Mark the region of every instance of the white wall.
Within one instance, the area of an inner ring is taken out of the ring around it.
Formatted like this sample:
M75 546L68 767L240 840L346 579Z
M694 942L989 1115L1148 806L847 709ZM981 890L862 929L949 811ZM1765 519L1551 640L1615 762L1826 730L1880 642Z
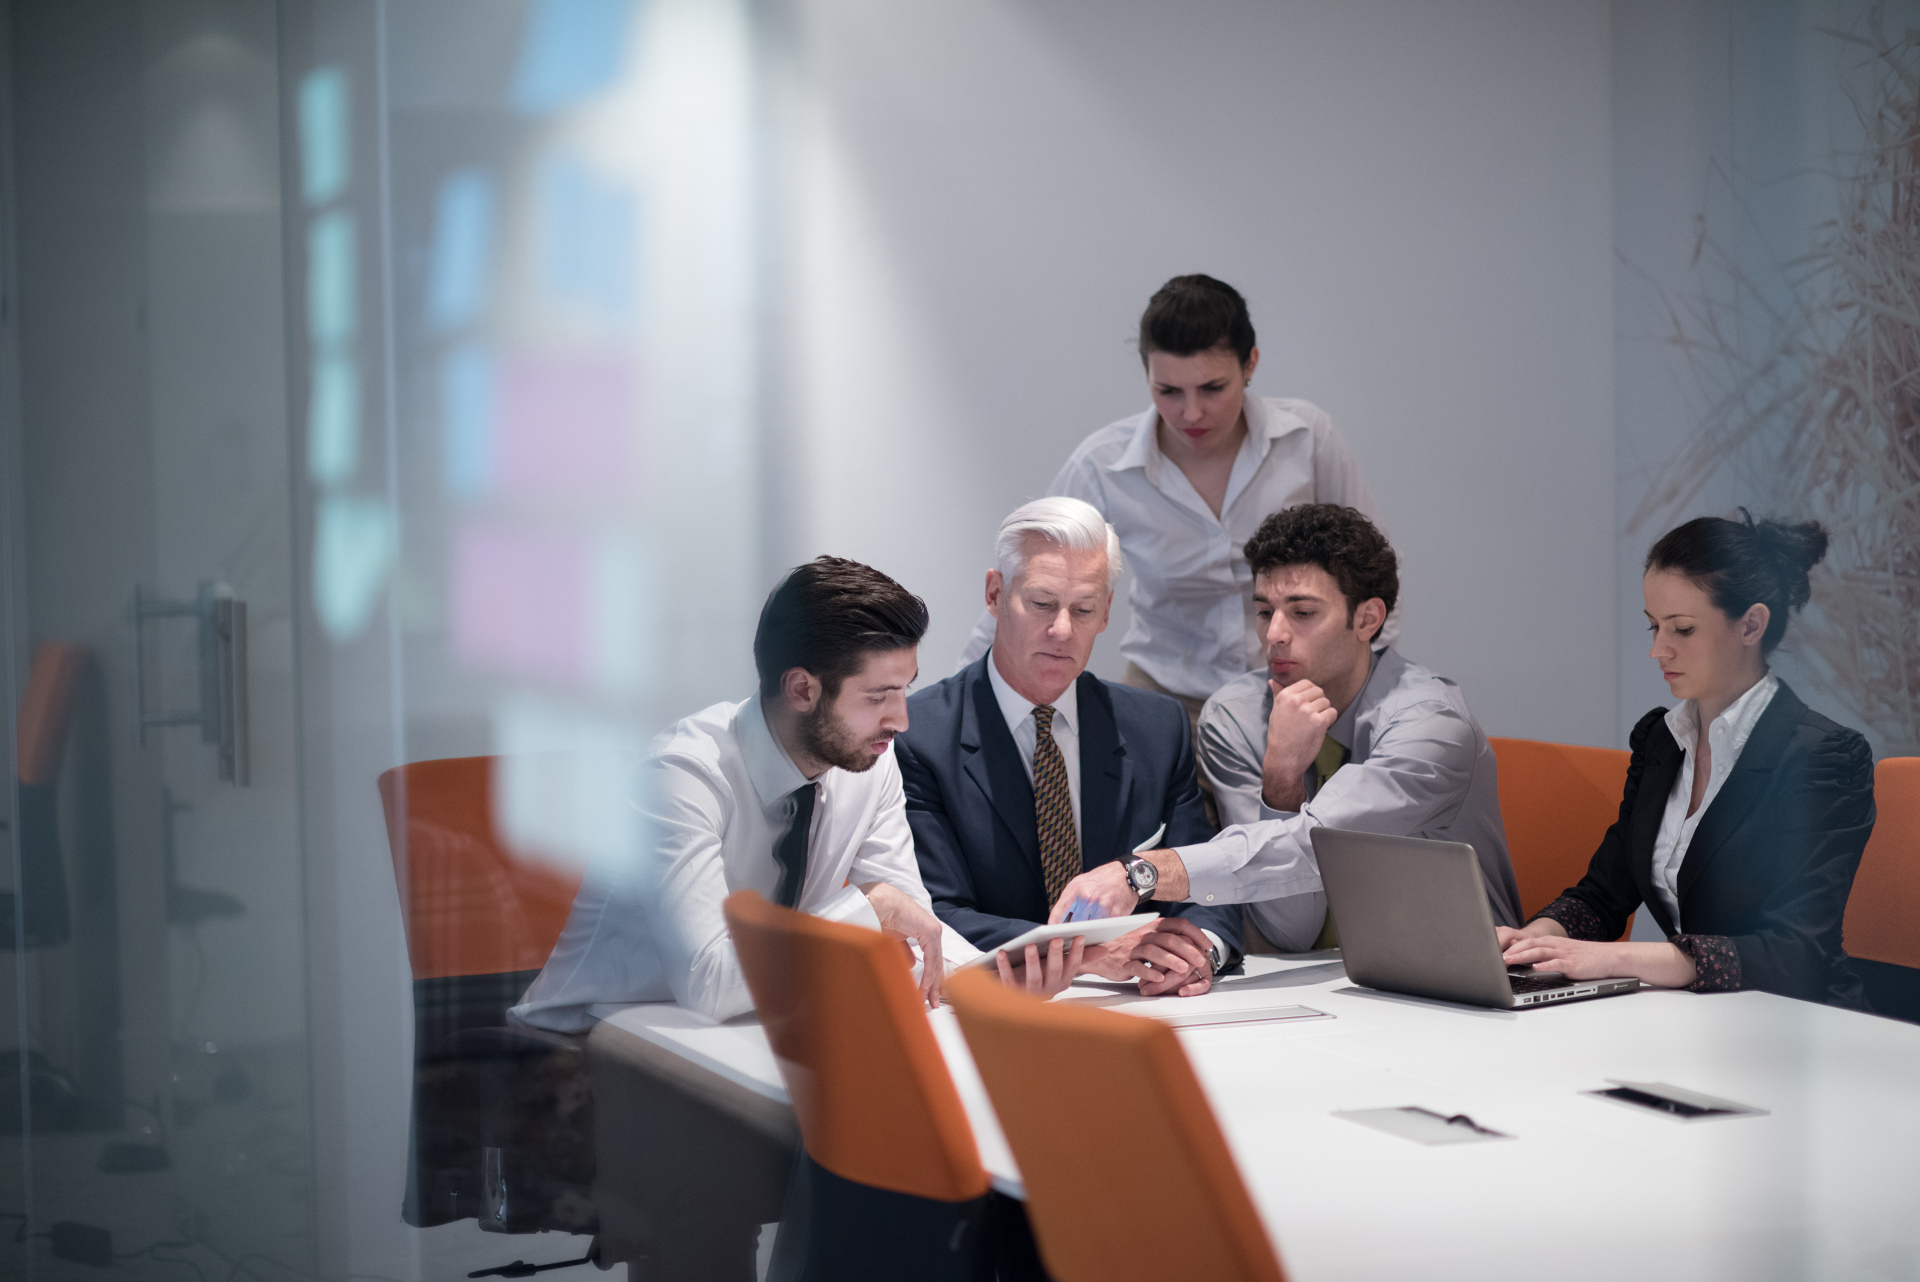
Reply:
M922 677L945 675L977 613L993 528L1005 512L1043 489L1083 435L1148 403L1130 338L1148 295L1172 274L1206 270L1248 295L1264 358L1254 391L1310 397L1335 415L1372 483L1403 561L1406 653L1461 681L1488 732L1592 743L1614 742L1613 407L1609 33L1603 4L1460 3L1125 6L1093 1L905 5L864 0L794 0L780 101L788 146L785 303L790 341L781 383L800 461L793 561L828 551L874 562L926 597L934 612ZM1118 622L1095 659L1110 677Z
M1799 385L1843 330L1828 314L1813 342L1797 326L1832 300L1832 275L1809 270L1809 262L1853 195L1867 141L1860 121L1873 110L1877 64L1861 44L1876 10L1890 35L1920 24L1920 4L1907 0L1872 7L1855 0L1620 0L1614 7L1615 190L1617 258L1618 557L1619 741L1646 710L1672 701L1646 651L1639 587L1646 550L1661 533L1687 519L1747 505L1755 515L1824 520L1836 539L1814 580L1812 605L1791 626L1771 664L1812 707L1866 734L1878 755L1905 755L1917 746L1895 717L1870 718L1862 708L1887 710L1891 657L1873 653L1873 633L1824 610L1844 574L1860 585L1882 580L1873 539L1857 540L1875 503L1837 503L1809 481L1822 453L1844 448L1825 415L1803 425L1799 395L1770 399ZM1879 491L1898 514L1908 482L1890 465ZM1715 420L1715 405L1744 384L1743 411ZM1792 456L1781 447L1791 432L1801 446ZM1864 455L1853 466L1864 473L1874 462ZM1785 344L1789 358L1769 361Z

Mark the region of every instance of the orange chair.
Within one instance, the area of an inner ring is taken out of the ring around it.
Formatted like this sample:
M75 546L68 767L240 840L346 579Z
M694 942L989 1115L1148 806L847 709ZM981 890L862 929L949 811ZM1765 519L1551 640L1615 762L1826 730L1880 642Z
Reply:
M875 1273L899 1277L971 1276L989 1245L979 1240L989 1183L966 1116L897 941L878 932L779 908L747 890L726 899L724 912L749 989L789 1090L807 1156L837 1182L808 1170L811 1209L782 1223L783 1240L795 1219L805 1222L805 1276L840 1277Z
M42 642L35 650L16 723L17 809L19 868L19 915L26 930L15 939L15 891L0 892L0 947L46 948L67 943L72 931L67 879L58 830L57 787L82 674L91 658L87 648L76 643Z
M1060 1282L1111 1282L1116 1279L1204 1278L1212 1282L1283 1282L1284 1273L1175 1032L1156 1020L1031 998L976 972L958 974L948 983L950 998L1021 1171L1034 1230L1046 1268ZM1124 1232L1116 1231L1111 1188L1087 1172L1129 1169L1143 1152L1155 1155L1155 1206L1152 1215L1129 1219Z
M543 966L563 928L581 880L580 872L516 856L502 841L494 825L492 785L495 757L470 757L410 763L386 771L378 778L415 980L536 972Z
M1510 853L1520 893L1523 921L1583 878L1608 827L1618 818L1631 753L1625 750L1596 748L1520 739L1489 738L1497 760L1499 800Z
M420 761L388 770L378 777L414 980L415 1060L413 1127L403 1219L422 1228L472 1216L490 1231L592 1231L592 1118L582 1046L558 1035L507 1027L506 1014L544 964L563 928L582 877L579 871L516 855L500 837L493 820L494 757Z
M1844 947L1849 956L1910 968L1920 968L1920 757L1886 758L1876 766L1874 785L1876 820L1854 880L1843 922Z

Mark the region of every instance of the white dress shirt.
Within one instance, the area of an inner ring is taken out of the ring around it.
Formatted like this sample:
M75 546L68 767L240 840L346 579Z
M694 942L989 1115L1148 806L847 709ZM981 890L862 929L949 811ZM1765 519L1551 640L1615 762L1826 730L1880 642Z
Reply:
M752 1004L721 906L728 894L750 888L773 900L782 874L773 850L788 829L792 792L809 782L772 735L757 696L740 703L719 703L683 720L656 739L636 778L633 802L644 820L643 856L629 865L597 864L588 870L561 935L545 966L511 1014L529 1024L564 1032L584 1031L613 1004L672 1000L718 1021L751 1011ZM897 763L890 749L865 773L830 768L819 777L804 881L795 906L813 915L878 929L879 922L859 884L887 881L932 911L917 867ZM979 953L952 929L943 929L943 949L949 969Z
M1076 839L1081 835L1081 795L1077 727L1077 681L1070 684L1053 705L1055 712L1051 729L1053 738L1060 752L1068 782ZM1000 709L1019 751L1029 782L1033 782L1033 760L1037 745L1037 724L1033 715L1036 705L1014 690L999 672L996 664L990 660L987 665L990 682Z
M1736 764L1745 745L1778 688L1779 680L1770 672L1722 712L1707 728L1711 762L1708 781L1699 806L1688 815L1697 761L1698 703L1688 698L1666 713L1665 723L1683 752L1683 763L1670 793L1652 854L1651 875L1653 886L1677 928L1683 931L1676 884L1687 851L1697 827Z
M1093 505L1115 529L1131 573L1132 620L1120 646L1121 654L1170 693L1202 700L1249 669L1264 666L1264 649L1252 603L1252 578L1242 548L1266 517L1284 508L1313 501L1350 505L1378 523L1375 501L1340 433L1325 412L1303 399L1246 397L1247 434L1233 463L1220 517L1216 517L1186 477L1157 447L1158 412L1153 408L1094 432L1072 453L1047 493L1078 498ZM962 668L985 652L994 636L994 619L987 613L977 625L957 665ZM1378 649L1391 645L1399 632L1397 612L1375 640Z

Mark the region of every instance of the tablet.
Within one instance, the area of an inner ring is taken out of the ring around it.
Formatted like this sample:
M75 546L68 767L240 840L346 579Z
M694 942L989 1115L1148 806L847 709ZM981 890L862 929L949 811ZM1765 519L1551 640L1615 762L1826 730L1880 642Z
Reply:
M1048 942L1056 938L1065 939L1070 950L1072 938L1082 937L1088 945L1108 942L1148 926L1160 919L1158 913L1143 913L1123 917L1037 926L1009 941L983 952L981 956L964 964L960 969L978 966L995 966L995 956L1001 952L1011 952L1010 962L1023 959L1025 946L1030 943L1038 945L1044 957Z

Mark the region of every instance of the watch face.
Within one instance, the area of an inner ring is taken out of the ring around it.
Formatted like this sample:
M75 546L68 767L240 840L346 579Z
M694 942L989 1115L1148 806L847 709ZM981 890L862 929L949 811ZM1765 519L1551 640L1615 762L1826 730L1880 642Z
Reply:
M1157 886L1157 869L1149 861L1141 860L1129 866L1129 879L1137 891L1143 894Z

